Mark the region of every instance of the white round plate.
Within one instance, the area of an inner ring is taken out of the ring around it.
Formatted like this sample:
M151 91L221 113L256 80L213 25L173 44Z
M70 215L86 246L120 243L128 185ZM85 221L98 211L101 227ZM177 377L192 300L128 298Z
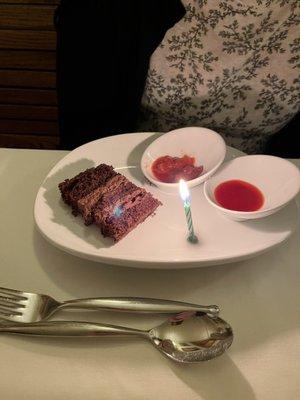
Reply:
M144 268L182 268L199 267L236 261L255 256L281 243L288 238L295 229L299 218L298 209L295 200L277 213L259 220L242 222L232 221L224 216L208 203L204 196L202 185L191 189L193 222L199 240L199 244L191 244L186 240L187 230L183 205L179 195L165 193L148 183L141 172L140 159L145 149L160 134L148 133L134 133L104 138L86 144L74 150L57 163L47 176L38 192L34 208L35 221L40 231L46 239L59 248L73 255L103 263ZM107 163L138 185L144 187L163 203L158 209L155 216L146 220L117 244L113 244L110 240L102 237L98 228L94 226L85 226L81 218L73 216L69 207L61 201L58 184L62 181L75 175L84 170L101 163ZM227 160L243 154L239 151L227 147Z

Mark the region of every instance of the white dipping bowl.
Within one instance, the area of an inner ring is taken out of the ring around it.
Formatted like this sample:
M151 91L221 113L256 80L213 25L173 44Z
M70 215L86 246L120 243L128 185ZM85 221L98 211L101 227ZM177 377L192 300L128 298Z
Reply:
M143 154L141 161L141 169L146 178L162 190L168 192L178 192L179 188L179 183L166 183L162 182L155 177L152 172L152 164L157 158L168 155L172 157L181 157L185 155L195 158L195 166L203 166L203 172L198 178L186 181L188 187L193 187L202 183L206 180L214 173L224 160L226 153L226 146L222 137L217 133L209 129L200 127L187 127L185 128L177 129L164 134L150 144Z
M265 155L251 155L236 158L223 164L216 174L204 184L204 194L209 203L218 210L231 219L239 221L243 221L251 219L263 218L276 212L282 208L296 196L300 188L300 173L298 168L290 162L284 159L277 157ZM257 187L263 193L265 201L263 205L259 210L250 212L238 211L229 210L219 205L215 199L214 192L217 186L221 183L230 180L237 180L246 181Z

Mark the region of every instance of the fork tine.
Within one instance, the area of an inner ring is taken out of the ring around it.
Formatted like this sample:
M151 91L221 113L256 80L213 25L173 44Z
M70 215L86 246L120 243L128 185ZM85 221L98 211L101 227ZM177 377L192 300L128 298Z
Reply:
M23 292L11 289L0 287L0 293L11 296L13 298L22 299L26 299L28 298L24 296L25 293Z
M15 289L0 287L0 291L1 290L14 293L22 295L20 294L23 294L23 291L20 291Z
M0 306L2 306L8 308L24 308L27 307L23 304L14 302L10 299L0 296Z
M23 297L15 295L9 294L5 292L1 292L0 290L0 296L9 300L17 302L22 301L28 300L28 298L23 296Z
M11 310L4 308L0 305L0 317L2 318L6 316L6 317L13 316L19 316L17 315L21 316L22 314L23 313L18 311L12 310Z
M1 315L0 313L0 327L4 322L4 324L11 323L13 324L14 323L16 322L12 319L6 318L2 316Z

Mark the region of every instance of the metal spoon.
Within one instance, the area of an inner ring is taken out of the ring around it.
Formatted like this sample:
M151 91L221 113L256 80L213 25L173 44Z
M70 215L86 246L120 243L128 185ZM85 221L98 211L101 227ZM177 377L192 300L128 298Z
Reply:
M184 312L167 320L162 324L147 331L118 326L95 323L68 321L36 322L38 323L10 324L0 326L0 333L9 333L26 335L49 336L73 336L77 337L81 336L86 337L135 335L150 339L151 343L159 350L174 361L185 363L192 363L212 359L222 354L231 344L233 340L233 333L230 325L218 317L211 317L204 313Z

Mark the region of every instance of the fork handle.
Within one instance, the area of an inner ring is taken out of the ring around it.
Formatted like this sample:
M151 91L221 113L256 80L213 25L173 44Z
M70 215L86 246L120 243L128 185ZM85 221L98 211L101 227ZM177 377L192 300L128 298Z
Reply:
M71 300L62 302L59 308L86 309L95 310L118 311L123 312L146 313L151 313L155 314L162 313L178 313L186 311L201 312L207 313L215 316L219 314L219 307L215 305L206 306L169 300L147 298L129 297L104 297L102 298L92 298Z
M119 326L104 324L84 322L66 321L51 321L53 322L23 323L3 325L0 326L0 333L6 333L24 335L44 336L61 337L86 337L109 336L142 336L147 337L148 333L145 331Z

